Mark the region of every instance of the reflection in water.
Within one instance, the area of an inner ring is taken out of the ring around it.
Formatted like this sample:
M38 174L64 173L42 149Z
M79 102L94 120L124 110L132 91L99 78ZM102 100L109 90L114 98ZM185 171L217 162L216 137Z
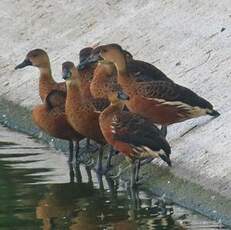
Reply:
M74 167L66 163L65 160L60 160L59 155L50 153L46 148L32 148L25 149L25 146L19 146L17 151L11 144L7 150L5 144L1 142L0 150L0 229L34 229L55 230L53 229L88 230L104 229L113 230L160 229L218 229L223 227L201 216L195 214L185 209L179 207L165 200L164 197L160 198L149 196L144 191L134 190L128 191L122 188L118 182L104 177L97 177L95 173L89 169L78 165ZM57 168L44 167L44 162L48 163L49 159Z
M75 172L82 174L78 165L75 170L70 166L70 183L50 185L47 193L38 203L36 210L36 217L43 220L43 228L44 230L69 228L74 230L91 229L136 229L140 228L147 229L155 229L156 226L164 226L169 228L167 229L185 229L173 216L174 211L172 207L168 207L163 199L157 200L154 203L154 200L150 198L142 199L139 196L139 191L131 190L127 195L127 192L120 189L117 184L114 184L112 180L108 178L105 179L107 189L104 189L103 178L98 178L100 187L99 189L95 189L92 180L91 170L87 169L89 178L87 183L83 183L79 174L77 177L77 181L75 183Z

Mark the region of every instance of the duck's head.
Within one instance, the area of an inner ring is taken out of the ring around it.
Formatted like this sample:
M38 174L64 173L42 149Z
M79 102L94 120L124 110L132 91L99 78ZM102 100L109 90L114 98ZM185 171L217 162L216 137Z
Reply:
M124 51L120 45L116 44L112 43L114 44L111 44L99 46L93 51L93 55L92 56L96 58L98 57L102 57L105 60L112 62L114 62L124 57L125 57Z
M132 56L128 51L121 49L123 48L119 45L114 43L112 44L111 44L99 46L93 50L90 56L82 62L80 67L83 68L87 65L93 63L98 62L98 61L103 59L113 63L123 58L132 58Z
M46 68L50 66L49 58L47 54L44 50L40 49L35 49L30 51L29 51L25 58L23 62L16 66L15 69L19 69L23 68L27 66L35 66L39 68Z
M86 47L82 49L81 49L79 53L79 62L80 64L86 60L91 54L93 50L93 48L91 47Z
M79 62L78 67L77 65L78 70L83 70L88 67L92 65L93 64L97 63L97 61L103 59L99 57L93 59L93 57L91 60L91 56L92 54L94 49L91 47L87 47L85 48L84 48L80 51L79 56Z
M76 72L76 68L73 62L67 61L68 62L64 62L62 65L62 76L65 81L71 81L73 79L73 75L75 78Z
M80 86L81 84L81 78L79 73L73 62L67 61L62 64L62 75L63 79L67 82L66 83L76 82L75 83Z

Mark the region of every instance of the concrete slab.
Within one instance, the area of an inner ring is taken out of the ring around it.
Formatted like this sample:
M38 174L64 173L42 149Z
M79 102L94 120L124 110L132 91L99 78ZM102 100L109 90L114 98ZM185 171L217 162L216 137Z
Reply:
M135 0L129 2L125 0L74 1L70 0L59 1L43 0L29 2L25 0L13 1L2 0L0 4L1 51L0 62L0 98L1 102L0 111L0 120L10 126L29 133L38 135L38 130L34 128L29 118L30 110L35 104L39 103L38 91L38 71L31 67L18 71L14 71L14 66L23 60L29 50L35 48L43 48L47 50L50 56L54 76L56 80L60 80L61 62L68 60L77 61L78 52L82 47L94 44L98 42L103 43L117 42L132 53L138 59L142 59L154 64L167 74L173 80L190 88L213 103L222 115L218 118L210 121L208 117L192 120L169 128L169 138L172 148L173 168L169 171L173 175L196 184L203 188L217 193L230 200L231 182L230 178L231 172L231 155L228 151L231 147L231 109L231 96L230 92L231 82L231 44L231 30L230 26L231 18L231 7L229 0L218 1L214 0L207 1L193 0L182 1L178 0L145 1ZM181 138L181 134L199 123L199 126Z

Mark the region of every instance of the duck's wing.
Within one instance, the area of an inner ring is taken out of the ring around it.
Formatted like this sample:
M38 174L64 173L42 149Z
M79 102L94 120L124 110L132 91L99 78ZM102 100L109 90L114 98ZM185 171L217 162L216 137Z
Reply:
M154 151L159 151L162 149L168 157L171 152L170 146L166 140L162 135L159 129L153 124L139 115L128 112L122 112L118 115L115 115L112 122L111 126L113 134L113 138L120 141L125 142L138 149L150 149Z
M143 83L138 83L137 87L138 93L139 93L143 96L150 99L161 99L166 102L166 101L171 102L178 102L187 104L191 106L198 106L198 107L211 109L214 107L207 100L201 97L191 90L187 88L171 82L161 81L151 81L153 82Z

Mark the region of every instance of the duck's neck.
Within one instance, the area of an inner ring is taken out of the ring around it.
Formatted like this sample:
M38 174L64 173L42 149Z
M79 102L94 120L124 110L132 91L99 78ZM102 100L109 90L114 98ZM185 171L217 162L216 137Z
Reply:
M127 69L126 60L124 56L122 54L121 57L116 59L114 63L116 67L117 71L118 74L123 73L123 74L127 74Z
M132 76L131 78L127 69L127 65L126 60L124 56L121 56L121 58L117 59L115 63L116 68L117 72L117 79L118 83L122 86L123 90L129 95L129 93L131 86L133 82Z
M115 67L108 64L104 64L100 63L97 67L90 85L90 89L93 96L93 97L100 98L106 98L106 100L108 96L107 94L108 88L111 85L116 83L116 78L114 77L113 79L113 70Z
M52 75L50 66L49 66L45 68L39 68L40 73L39 84L39 94L42 100L43 102L50 91L51 91L55 84L57 84L53 78Z
M83 102L83 99L82 94L80 88L81 87L77 84L76 80L74 80L66 82L67 90L66 107L66 109L70 109L74 110L78 109Z

